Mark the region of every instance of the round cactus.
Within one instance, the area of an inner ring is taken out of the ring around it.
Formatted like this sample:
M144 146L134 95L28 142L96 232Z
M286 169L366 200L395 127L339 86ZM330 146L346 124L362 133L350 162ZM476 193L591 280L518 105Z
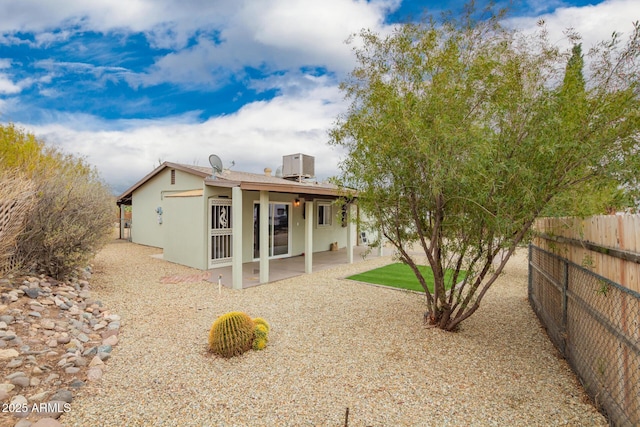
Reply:
M254 331L255 325L253 320L245 313L236 311L225 314L219 317L213 324L209 333L209 347L211 351L224 357L232 357L243 353L252 348L254 339Z
M267 343L267 340L264 338L256 338L253 342L253 349L256 350L261 350L265 348Z
M254 318L253 320L256 325L264 325L266 329L267 332L269 332L270 328L269 324L262 318Z
M254 328L254 333L255 339L267 339L268 331L267 327L262 324L256 324Z
M268 337L269 327L266 321L260 318L255 318L257 319L253 319L255 325L254 329L254 333L253 350L261 350L265 348L268 341Z

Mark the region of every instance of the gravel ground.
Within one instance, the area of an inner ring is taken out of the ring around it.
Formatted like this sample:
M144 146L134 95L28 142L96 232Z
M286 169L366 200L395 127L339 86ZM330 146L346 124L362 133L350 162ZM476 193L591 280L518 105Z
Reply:
M420 295L347 281L341 278L391 262L390 257L378 258L239 291L224 288L220 296L216 285L206 282L163 284L160 279L174 274L197 277L198 271L150 257L158 250L118 241L107 246L95 259L92 292L122 318L120 341L99 384L84 387L74 401L71 412L60 417L65 426L303 426L344 426L347 407L351 426L536 425L607 425L606 420L593 408L565 361L559 357L526 301L527 274L525 252L518 253L509 263L506 274L493 286L480 310L463 324L460 333L449 333L426 328L422 321L424 302ZM272 325L267 348L230 359L217 358L206 350L208 329L217 316L237 309L265 319Z

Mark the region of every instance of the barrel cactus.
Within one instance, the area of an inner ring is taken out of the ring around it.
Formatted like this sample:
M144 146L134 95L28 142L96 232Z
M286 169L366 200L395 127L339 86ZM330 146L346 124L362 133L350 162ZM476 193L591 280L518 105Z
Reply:
M209 333L209 347L211 351L224 357L232 357L243 353L253 347L255 323L246 313L235 311L220 316L213 324Z
M255 325L254 329L254 333L253 350L261 350L265 348L268 341L268 333L270 329L269 325L264 319L260 318L253 319Z
M253 342L252 346L254 350L261 350L265 348L267 343L267 342L266 338L255 338Z
M269 324L262 318L254 318L253 320L256 325L264 325L268 334L270 328Z

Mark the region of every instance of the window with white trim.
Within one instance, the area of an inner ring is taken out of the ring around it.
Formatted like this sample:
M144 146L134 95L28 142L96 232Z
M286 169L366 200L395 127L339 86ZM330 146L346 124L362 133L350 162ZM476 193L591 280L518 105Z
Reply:
M317 207L317 227L327 227L332 225L332 202L318 202Z

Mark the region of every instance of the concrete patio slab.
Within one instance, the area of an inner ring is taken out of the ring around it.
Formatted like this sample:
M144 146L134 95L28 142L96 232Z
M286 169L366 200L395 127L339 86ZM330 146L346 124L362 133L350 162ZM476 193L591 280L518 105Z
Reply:
M269 261L269 283L305 274L305 257L302 255L296 257L273 259ZM336 251L317 252L313 254L313 272L319 271L339 265L348 263L346 248L343 248ZM260 273L259 261L243 263L243 288L253 287L261 284L259 279ZM209 281L216 283L220 280L223 286L232 288L232 270L231 266L209 269L210 276ZM356 246L354 249L353 259L354 263L362 261L366 259L376 258L380 256L377 248L370 249L366 246ZM382 256L391 254L391 248L384 248Z

